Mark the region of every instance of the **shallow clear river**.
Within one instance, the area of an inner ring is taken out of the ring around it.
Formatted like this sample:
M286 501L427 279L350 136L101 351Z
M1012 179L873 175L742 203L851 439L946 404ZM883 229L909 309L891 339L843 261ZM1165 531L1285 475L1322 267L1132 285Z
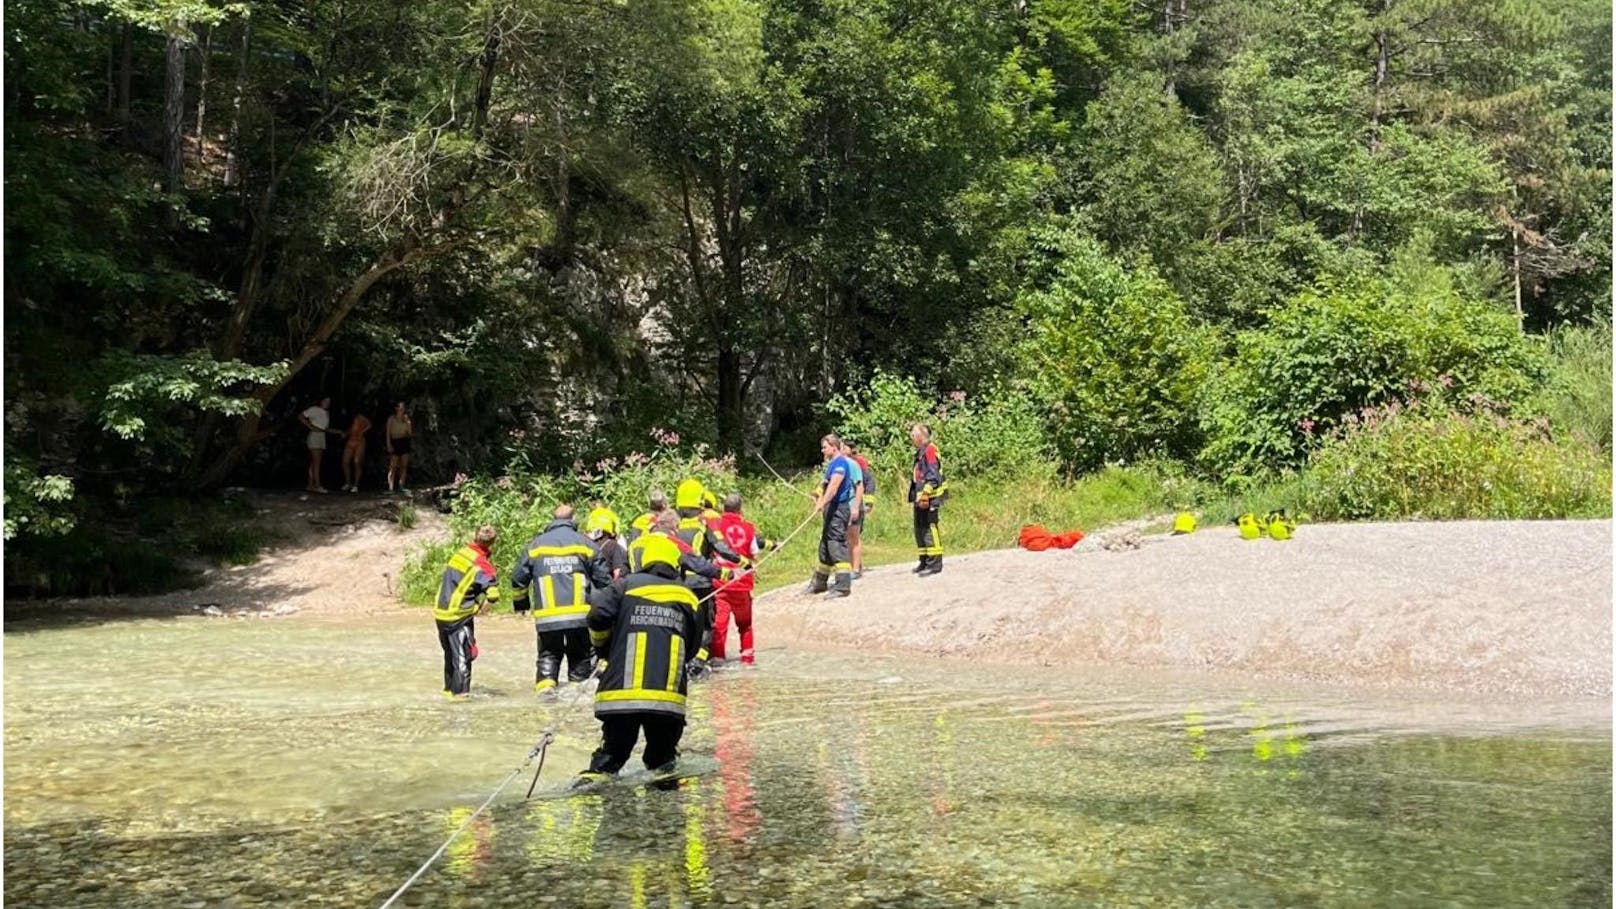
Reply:
M531 776L521 776L402 900L408 906L1583 906L1610 905L1612 760L1608 703L1505 703L1238 683L1183 675L998 670L929 661L764 649L759 672L724 672L696 689L684 753L700 774L667 793L625 784L568 799L560 792L596 742L588 703L539 705L531 694L533 633L517 620L484 621L471 703L442 701L440 659L430 619L416 617L338 621L144 620L59 628L10 627L5 635L4 894L7 906L157 906L380 905L517 765L546 725L556 730L534 801L521 800Z

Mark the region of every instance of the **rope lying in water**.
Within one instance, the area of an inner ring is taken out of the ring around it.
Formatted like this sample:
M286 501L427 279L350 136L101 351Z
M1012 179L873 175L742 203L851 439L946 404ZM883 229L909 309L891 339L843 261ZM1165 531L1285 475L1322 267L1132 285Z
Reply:
M447 849L498 796L511 782L524 772L527 766L536 758L540 760L539 771L542 771L543 758L548 746L554 739L553 730L546 729L539 741L528 753L521 765L514 769L494 790L488 797L388 899L383 903L380 909L389 909L443 854ZM761 557L745 570L730 579L734 580L756 572L761 565L780 551L820 514L816 508L772 550ZM716 596L717 589L697 602L697 607ZM530 797L538 776L537 771L528 792Z
M495 789L488 797L438 848L382 905L379 909L389 909L443 854L446 850L498 796L510 782L523 773L525 769L536 757L540 759L542 768L542 757L548 746L554 739L553 730L547 728L520 765L511 772Z

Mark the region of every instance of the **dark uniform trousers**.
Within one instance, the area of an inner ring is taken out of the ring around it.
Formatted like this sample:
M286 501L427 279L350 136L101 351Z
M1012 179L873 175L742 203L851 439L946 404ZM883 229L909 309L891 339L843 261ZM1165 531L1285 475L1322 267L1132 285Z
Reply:
M538 652L536 666L536 680L558 680L563 654L567 661L569 682L580 683L590 678L595 667L588 630L584 627L546 631L541 627L538 631Z
M626 764L636 743L639 732L643 727L646 743L643 754L645 767L654 770L676 761L678 748L685 726L684 716L648 712L602 715L603 737L601 746L594 752L588 770L592 772L615 774Z
M824 510L822 530L818 553L819 565L813 576L812 589L817 592L825 590L831 573L835 573L835 587L840 590L849 590L851 586L851 567L847 535L850 519L850 502L844 501L830 504Z
M939 515L941 502L934 497L926 508L917 504L913 506L914 535L917 550L922 567L932 564L941 566L943 553L939 530Z
M444 653L444 690L453 694L469 694L471 679L471 647L474 640L474 617L469 616L452 622L437 621L438 638Z

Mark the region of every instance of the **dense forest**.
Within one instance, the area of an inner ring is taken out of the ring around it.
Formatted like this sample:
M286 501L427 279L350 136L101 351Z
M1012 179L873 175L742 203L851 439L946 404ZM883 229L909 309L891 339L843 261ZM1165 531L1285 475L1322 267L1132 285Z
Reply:
M1374 420L1364 408L1445 401L1449 415L1492 414L1518 435L1567 400L1556 357L1570 340L1608 358L1611 281L1611 6L1604 0L657 0L425 0L18 0L7 5L5 65L5 438L8 554L43 559L65 539L117 524L142 497L300 481L300 410L323 395L379 421L395 401L408 401L420 429L415 470L428 480L512 470L556 471L637 450L653 429L724 452L773 451L797 459L876 381L931 402L997 402L1035 422L1038 452L1067 473L1157 457L1224 484L1298 469L1327 435ZM1602 428L1583 441L1609 449L1608 396Z

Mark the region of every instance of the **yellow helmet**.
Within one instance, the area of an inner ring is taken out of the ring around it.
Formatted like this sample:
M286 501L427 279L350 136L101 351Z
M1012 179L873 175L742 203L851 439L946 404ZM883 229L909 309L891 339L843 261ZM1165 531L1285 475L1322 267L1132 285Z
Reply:
M1252 540L1259 539L1262 534L1262 529L1255 515L1249 512L1239 516L1237 523L1239 530L1239 534L1243 539Z
M676 489L675 500L675 508L681 509L688 508L700 508L702 504L702 498L705 492L703 484L695 478L690 478L681 482Z
M678 568L681 554L678 546L666 537L658 533L647 533L638 538L630 548L631 568L636 571L642 571L653 564L662 564L672 568Z
M1172 532L1174 534L1186 534L1193 533L1197 528L1197 523L1193 514L1189 512L1182 512L1177 515L1174 521Z
M585 528L585 533L603 533L615 536L619 535L620 520L616 513L607 508L596 508L591 511L588 517Z
M701 498L701 503L704 508L716 511L719 507L718 497L712 491L704 489Z

